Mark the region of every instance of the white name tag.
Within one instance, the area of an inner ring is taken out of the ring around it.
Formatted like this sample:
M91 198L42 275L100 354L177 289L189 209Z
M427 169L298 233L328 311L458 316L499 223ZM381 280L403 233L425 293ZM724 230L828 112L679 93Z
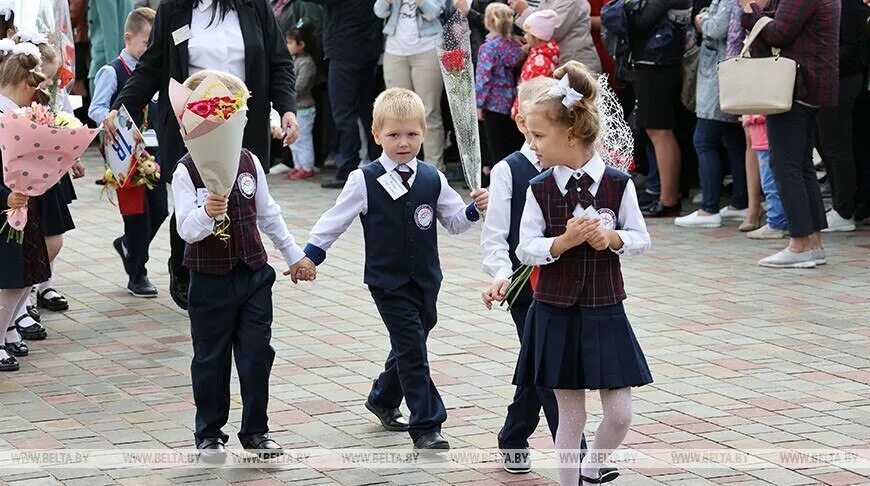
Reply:
M190 39L191 33L189 25L186 25L176 30L172 34L174 43L176 46Z
M386 190L393 200L395 200L409 192L402 183L401 177L395 171L391 171L381 176L377 179L378 183Z
M196 194L196 203L197 207L201 207L205 204L207 197L209 193L207 188L198 188Z

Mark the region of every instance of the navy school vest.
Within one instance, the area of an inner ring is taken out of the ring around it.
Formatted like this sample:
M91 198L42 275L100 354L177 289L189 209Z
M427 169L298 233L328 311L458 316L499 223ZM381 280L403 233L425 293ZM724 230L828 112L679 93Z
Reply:
M111 99L110 106L113 105L117 97L131 77L133 73L128 73L127 69L120 57L107 64L115 70L117 82L117 88ZM155 130L159 130L157 123L157 103L151 101L148 105L148 126ZM138 128L142 128L144 121L144 112L129 113Z
M515 254L519 241L521 220L526 200L526 196L530 181L541 172L520 152L518 151L511 154L504 159L510 168L512 177L512 191L511 200L510 227L508 236L509 254L514 271L519 267L520 263Z
M438 253L436 208L441 189L441 183L438 171L435 167L424 162L418 162L416 174L410 192L394 200L376 179L386 172L381 162L375 162L361 168L365 180L367 195L367 213L360 216L364 234L366 261L363 281L370 286L393 290L411 281L415 282L425 290L437 290L442 280L442 275Z

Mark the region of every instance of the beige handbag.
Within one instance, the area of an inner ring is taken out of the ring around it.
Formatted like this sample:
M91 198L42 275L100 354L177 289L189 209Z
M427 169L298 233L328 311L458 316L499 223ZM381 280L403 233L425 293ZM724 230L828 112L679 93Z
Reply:
M736 115L753 114L769 115L787 112L791 110L797 70L797 63L793 60L779 56L779 50L774 50L774 56L765 58L750 58L748 54L751 45L760 33L773 19L769 17L761 17L751 31L739 56L722 61L718 66L718 74L720 97L720 107L723 112Z

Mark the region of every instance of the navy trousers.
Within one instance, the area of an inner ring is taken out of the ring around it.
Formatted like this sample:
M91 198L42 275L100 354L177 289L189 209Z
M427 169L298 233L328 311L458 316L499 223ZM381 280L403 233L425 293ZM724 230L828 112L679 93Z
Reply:
M350 172L358 168L360 162L359 153L361 146L358 119L362 122L368 141L369 159L376 159L380 154L380 150L374 143L370 135L372 123L372 107L375 95L377 60L354 62L334 59L330 61L328 73L328 91L335 127L335 134L338 144L338 152L335 162L337 169L336 179L346 180Z
M446 409L430 375L426 340L437 321L436 306L438 291L425 291L415 283L411 282L395 290L389 290L370 286L370 292L389 333L391 349L385 364L385 369L375 381L368 399L377 407L398 408L404 396L410 413L409 434L413 440L428 432L441 430L441 425L446 419Z
M146 263L148 262L150 245L168 215L167 189L165 183L159 182L154 189L146 191L145 210L143 214L122 216L124 224L124 234L122 238L123 245L126 250L126 264L125 269L131 281L147 275Z
M514 394L513 401L508 407L504 425L498 435L499 448L508 450L515 449L525 449L529 447L528 438L536 431L540 418L540 412L543 407L548 426L555 443L555 438L558 426L558 407L553 391L549 388L529 386L517 386ZM511 309L511 313L521 344L523 337L526 319L533 304L530 290L519 297ZM582 434L580 449L585 452L587 448L585 434Z
M191 365L191 373L196 410L195 439L198 445L204 438L219 438L225 442L229 438L221 430L228 420L230 400L231 357L234 353L240 385L243 408L241 427L238 436L242 442L253 434L268 432L267 408L269 395L268 383L275 353L270 344L273 314L272 299L272 287L275 281L275 271L269 264L255 271L240 262L228 275L212 275L191 271L188 300L194 356Z

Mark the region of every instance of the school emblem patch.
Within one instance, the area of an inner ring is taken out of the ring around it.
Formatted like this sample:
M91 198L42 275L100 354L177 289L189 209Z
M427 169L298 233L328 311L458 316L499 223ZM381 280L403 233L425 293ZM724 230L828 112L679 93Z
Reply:
M257 185L254 176L246 172L239 175L237 180L237 184L239 189L241 193L245 198L250 199L255 195Z
M598 210L600 223L603 228L611 230L615 229L616 223L616 217L615 212L608 208L602 208Z
M414 216L415 222L419 229L423 230L427 230L431 227L434 217L434 212L432 207L427 204L423 204L416 209Z

